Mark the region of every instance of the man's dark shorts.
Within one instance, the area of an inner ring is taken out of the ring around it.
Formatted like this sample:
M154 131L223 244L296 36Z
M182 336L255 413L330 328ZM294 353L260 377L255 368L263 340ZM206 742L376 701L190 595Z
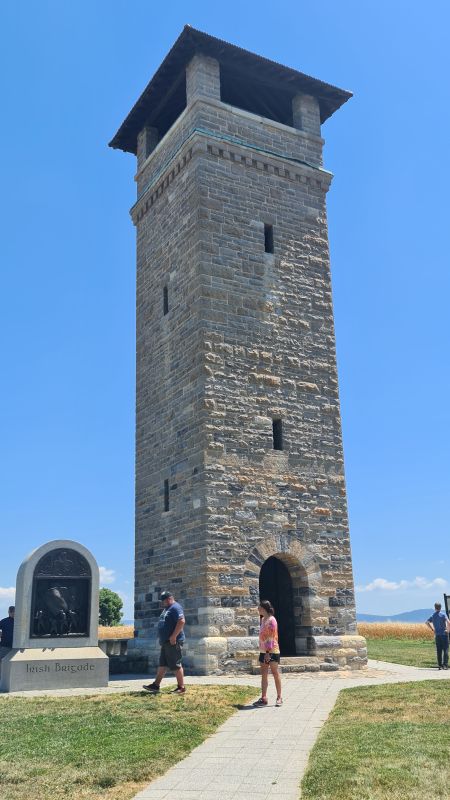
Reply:
M161 667L165 667L171 670L179 669L182 665L182 648L180 644L173 645L168 641L161 646L159 665Z

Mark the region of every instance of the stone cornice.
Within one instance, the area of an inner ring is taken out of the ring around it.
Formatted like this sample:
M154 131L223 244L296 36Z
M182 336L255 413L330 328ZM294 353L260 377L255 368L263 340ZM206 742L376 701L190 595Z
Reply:
M220 158L295 182L309 184L326 192L332 180L332 173L302 161L290 158L280 153L263 149L238 139L201 128L194 128L146 187L141 196L130 210L131 217L135 225L139 222L191 159L194 153L201 152L202 154Z

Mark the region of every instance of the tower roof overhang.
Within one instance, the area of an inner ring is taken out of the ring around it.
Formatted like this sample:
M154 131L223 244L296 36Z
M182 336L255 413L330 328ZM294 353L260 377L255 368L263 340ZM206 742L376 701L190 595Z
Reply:
M214 58L219 62L222 70L239 81L242 93L248 87L257 85L270 91L271 112L276 114L278 101L281 107L287 95L306 94L314 96L319 102L321 123L325 122L333 113L351 97L352 93L321 81L207 34L186 25L180 35L149 83L109 144L113 148L136 154L138 134L145 125L164 128L182 111L185 101L185 68L192 58L198 53Z

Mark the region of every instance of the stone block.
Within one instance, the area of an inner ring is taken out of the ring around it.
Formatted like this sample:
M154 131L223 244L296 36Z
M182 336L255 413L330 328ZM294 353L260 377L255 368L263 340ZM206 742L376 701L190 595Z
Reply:
M80 688L94 688L107 686L109 674L109 659L99 647L89 647L67 648L53 648L12 650L1 662L1 691L8 692L53 689Z
M351 636L349 635L344 635L340 637L341 641L343 647L357 648L366 647L366 641L364 637L356 635Z
M236 625L232 626L223 626L221 632L224 636L229 637L243 637L248 633L247 628Z
M259 650L259 645L258 638L254 637L229 637L227 640L227 649L233 652L237 651L250 650Z
M342 637L328 636L318 635L313 637L314 643L314 647L317 649L329 649L340 648L343 646Z
M198 640L195 645L195 649L202 652L203 651L209 654L217 654L225 652L227 648L227 639L222 637L205 637Z
M198 610L198 615L199 623L205 625L209 625L211 624L217 627L225 625L231 625L234 621L234 612L233 608L213 607L200 607Z
M243 651L238 650L233 653L234 658L239 661L247 660L248 661L254 661L255 657L255 649L249 650L241 650Z

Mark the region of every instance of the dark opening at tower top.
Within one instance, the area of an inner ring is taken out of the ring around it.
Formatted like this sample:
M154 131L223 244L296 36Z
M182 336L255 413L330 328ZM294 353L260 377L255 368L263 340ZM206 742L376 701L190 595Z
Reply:
M138 133L147 125L156 127L162 137L186 107L186 93L185 70L188 64L197 53L214 58L220 63L221 77L221 97L222 101L289 125L291 121L290 99L298 92L316 97L319 103L321 123L325 122L337 109L351 97L352 93L317 79L197 30L186 26L110 143L111 147L136 154Z

